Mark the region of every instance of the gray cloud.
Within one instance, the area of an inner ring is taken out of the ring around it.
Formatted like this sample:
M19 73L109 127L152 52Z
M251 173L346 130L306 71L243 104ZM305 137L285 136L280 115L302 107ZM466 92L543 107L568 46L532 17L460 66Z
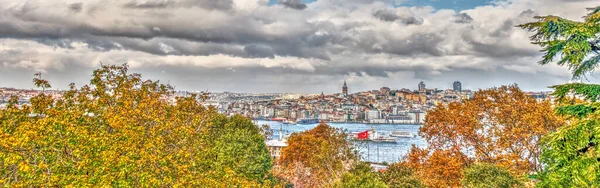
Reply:
M148 1L138 2L134 0L131 1L127 3L123 5L125 6L123 7L130 8L148 9L159 8L166 8L175 4L175 2L171 0L150 1Z
M300 0L279 0L279 3L285 6L286 7L299 10L302 10L307 8L307 5L305 4Z
M395 10L385 9L381 9L383 10L378 10L373 13L373 16L380 19L380 20L390 22L399 21L402 23L409 25L419 25L423 23L423 20L414 16L410 15L411 16L401 16L397 14Z
M179 7L184 8L197 7L209 10L215 10L213 9L222 10L227 10L232 9L233 1L231 0L131 0L123 5L123 7L133 9L156 9L175 8Z
M409 40L389 42L383 45L382 51L389 53L400 55L421 55L425 54L426 55L439 56L444 55L442 51L438 49L438 45L443 41L443 37L436 34L415 34L409 38Z
M83 7L83 3L79 2L80 3L74 3L69 5L68 8L72 11L76 13L78 13L82 11Z
M273 7L265 0L91 0L73 4L52 1L34 0L18 3L7 0L0 0L0 55L0 86L12 84L4 80L15 79L6 76L10 70L28 75L23 83L29 83L29 74L38 71L46 71L66 86L71 81L64 72L86 72L98 66L98 62L117 64L130 61L133 70L138 70L154 79L171 80L182 89L204 89L283 92L281 91L299 91L290 85L301 87L315 85L313 92L323 87L339 88L336 82L346 79L355 84L356 91L369 89L370 85L388 84L394 88L411 86L419 80L434 82L472 78L462 83L472 83L474 88L486 86L485 80L539 77L533 85L547 86L568 78L568 71L557 67L536 65L540 55L537 47L530 44L527 32L513 26L533 20L532 15L556 14L577 20L585 14L584 8L592 5L588 0L561 5L535 0L515 0L508 4L486 6L457 12L453 10L439 10L429 7L392 7L388 0L321 0L313 2L308 6L299 0L283 0ZM528 82L525 78L514 82ZM494 85L501 81L489 81Z
M373 17L374 16L384 21L395 21L400 19L400 15L399 17L394 10L384 9L382 10L378 10L373 13Z
M251 44L244 47L244 51L250 55L250 57L269 58L274 58L274 51L268 46L253 44Z
M536 14L535 13L533 10L529 9L528 9L524 11L519 14L519 16L525 16L532 17Z
M469 14L465 13L460 13L456 15L456 19L455 22L458 23L470 23L474 20L473 19Z

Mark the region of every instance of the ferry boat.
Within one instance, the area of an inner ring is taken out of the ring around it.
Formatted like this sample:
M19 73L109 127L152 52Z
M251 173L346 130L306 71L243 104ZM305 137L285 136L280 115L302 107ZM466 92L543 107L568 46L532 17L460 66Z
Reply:
M395 137L392 137L385 134L381 135L380 135L376 132L375 131L373 127L366 133L368 134L367 138L359 139L359 134L364 133L362 132L353 132L349 134L349 138L350 140L359 141L367 141L385 143L395 143L397 142Z
M392 143L396 143L396 139L393 137L383 136L379 136L379 137L371 139L371 141L376 142Z
M404 138L413 138L417 136L410 133L411 132L399 131L392 131L390 135L391 137Z
M296 122L296 124L314 124L319 123L319 119L313 118L300 118L302 119L298 119Z
M287 120L283 121L283 124L288 124L294 125L298 124L294 121L290 120Z
M272 118L269 120L274 121L276 121L283 122L288 120L285 118Z

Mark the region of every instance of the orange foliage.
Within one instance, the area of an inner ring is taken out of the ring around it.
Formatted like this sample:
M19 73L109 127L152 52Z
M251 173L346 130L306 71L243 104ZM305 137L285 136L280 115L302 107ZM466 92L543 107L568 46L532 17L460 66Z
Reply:
M432 152L425 149L420 149L413 146L412 150L408 157L408 165L415 170L416 175L429 187L459 187L462 176L462 170L469 162L467 157L463 154L455 150L436 150Z
M295 187L324 187L332 184L346 170L349 165L355 158L353 153L344 133L339 130L322 123L311 130L299 133L295 133L291 135L287 142L288 146L282 150L281 157L279 160L283 170L277 174L282 176L295 185Z
M409 161L426 184L435 187L440 186L445 187L459 185L461 170L460 166L467 166L473 161L490 163L499 165L508 169L514 174L521 175L540 170L542 165L539 160L540 152L540 138L547 133L563 125L563 120L554 114L549 101L540 102L524 93L516 86L504 86L475 92L473 99L438 107L428 112L424 126L420 128L420 134L428 143L430 151L414 148L411 152ZM465 161L465 155L472 159ZM442 172L442 170L450 170L450 172Z

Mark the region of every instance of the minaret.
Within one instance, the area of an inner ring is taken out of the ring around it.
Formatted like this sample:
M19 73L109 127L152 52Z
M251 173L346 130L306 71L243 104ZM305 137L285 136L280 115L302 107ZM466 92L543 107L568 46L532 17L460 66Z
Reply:
M345 80L342 88L342 92L346 97L348 94L348 88L346 82Z
M282 123L280 126L280 130L279 137L280 135L279 140L282 141L283 139L283 134L282 127Z

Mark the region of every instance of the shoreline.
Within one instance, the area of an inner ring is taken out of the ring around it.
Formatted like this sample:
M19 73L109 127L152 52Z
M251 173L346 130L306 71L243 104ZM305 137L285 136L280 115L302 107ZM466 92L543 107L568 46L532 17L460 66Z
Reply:
M375 125L418 125L420 126L424 124L420 123L422 124L408 123L372 123L354 122L325 122L323 123L330 124L356 124ZM284 123L280 121L264 120L252 120L255 121L272 122ZM286 125L316 125L320 123L313 123L311 124L285 124Z

